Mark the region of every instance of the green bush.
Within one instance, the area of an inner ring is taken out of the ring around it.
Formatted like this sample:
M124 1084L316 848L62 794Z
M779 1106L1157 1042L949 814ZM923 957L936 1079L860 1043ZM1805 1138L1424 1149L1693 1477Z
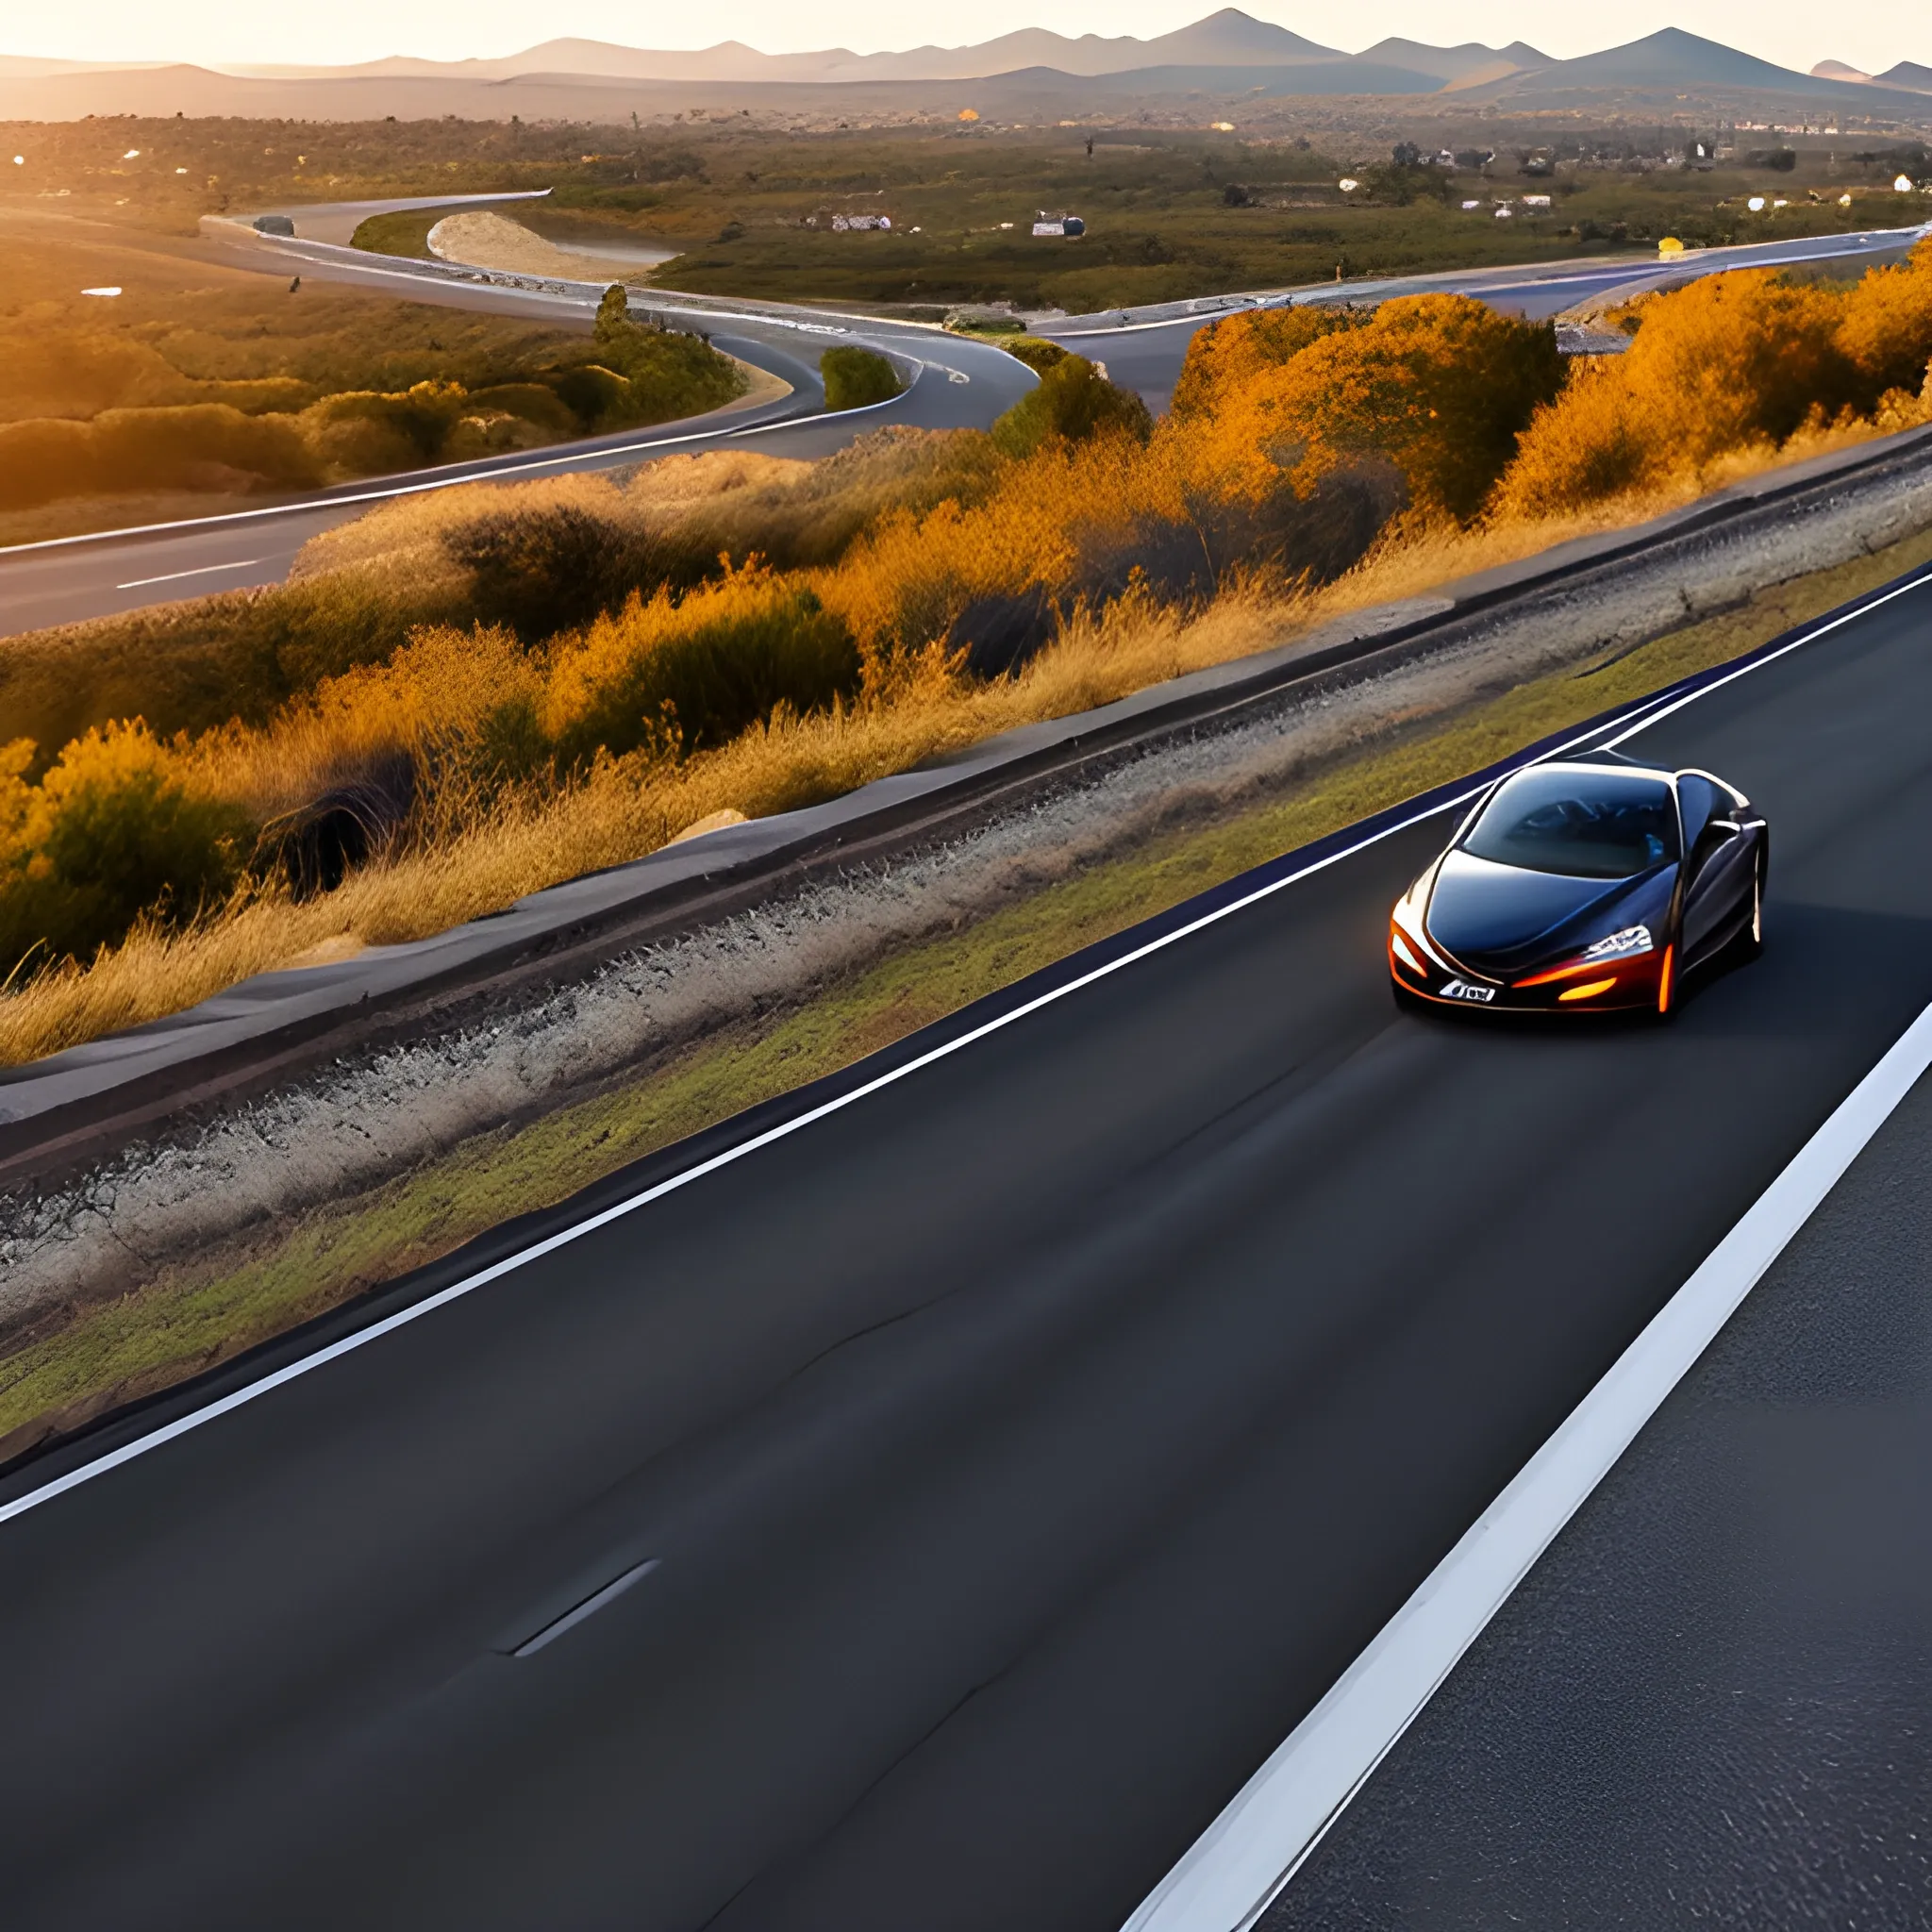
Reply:
M1012 340L1002 340L997 345L1006 352L1024 363L1038 375L1042 375L1061 362L1072 353L1059 344L1046 339L1024 335Z
M1008 457L1024 458L1054 437L1075 442L1106 431L1124 432L1144 442L1151 434L1153 419L1140 395L1110 383L1088 359L1071 354L1045 370L1037 387L995 422L991 434L996 446Z
M587 763L602 748L619 756L669 738L682 754L722 744L784 705L800 713L822 709L858 689L861 666L857 645L845 624L810 591L756 572L741 574L674 604L665 592L647 603L634 595L618 615L601 620L585 635L583 670L563 666L566 695L558 696L558 755L565 765Z
M652 423L719 408L744 392L748 380L739 365L718 352L701 336L637 324L628 318L628 291L621 284L612 284L601 299L593 333L600 363L627 380L630 393L622 425L612 416L608 426Z
M891 360L882 355L852 345L842 345L825 351L820 361L827 408L836 411L860 408L890 401L906 389Z
M225 897L239 878L255 829L237 807L196 791L171 769L167 752L137 720L108 726L70 743L36 789L21 782L34 747L19 740L0 757L0 976L92 954L122 940L143 915L179 925Z

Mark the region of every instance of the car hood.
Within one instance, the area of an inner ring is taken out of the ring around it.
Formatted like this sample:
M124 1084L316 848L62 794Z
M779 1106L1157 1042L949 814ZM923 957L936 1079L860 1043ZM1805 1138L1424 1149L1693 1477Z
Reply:
M1541 873L1498 863L1455 849L1442 859L1430 894L1425 922L1430 937L1457 961L1474 970L1505 978L1567 956L1621 925L1646 920L1656 931L1674 881L1675 863L1667 863L1628 879L1607 880Z

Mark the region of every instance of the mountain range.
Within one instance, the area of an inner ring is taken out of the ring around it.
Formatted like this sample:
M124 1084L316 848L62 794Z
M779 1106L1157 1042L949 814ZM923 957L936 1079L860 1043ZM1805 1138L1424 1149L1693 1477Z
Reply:
M1810 71L1814 76L1846 82L1924 92L1932 92L1932 67L1910 61L1902 61L1879 75L1871 75L1835 60L1818 62Z
M1155 38L1067 36L1031 27L971 46L862 55L844 49L772 56L733 41L694 52L653 51L580 39L553 39L504 58L442 61L399 57L346 67L250 67L220 71L182 65L89 63L0 57L0 118L72 118L83 113L224 113L337 118L457 113L481 118L617 115L625 90L657 107L665 87L691 90L690 105L838 103L874 112L875 97L926 108L926 89L969 81L1015 111L1096 108L1134 94L1442 95L1528 111L1682 99L1790 98L1861 113L1924 114L1932 70L1906 60L1877 76L1827 60L1807 75L1671 27L1624 45L1573 59L1554 59L1529 44L1437 46L1392 37L1352 55L1229 8Z

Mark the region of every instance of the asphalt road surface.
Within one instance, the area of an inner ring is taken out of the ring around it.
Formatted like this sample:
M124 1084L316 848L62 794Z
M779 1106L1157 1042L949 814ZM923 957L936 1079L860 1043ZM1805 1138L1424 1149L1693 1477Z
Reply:
M1932 1445L1932 1329L1925 1289L1932 1236L1932 1080L1924 1077L1463 1660L1263 1922L1259 1932L1491 1932L1505 1926L1606 1932L1696 1925L1922 1932L1932 1921L1932 1759L1924 1741L1932 1690L1932 1495L1924 1477Z
M751 1143L743 1126L645 1166L550 1224L582 1230L408 1324L0 1522L0 1853L11 1932L300 1927L621 1928L630 1932L1112 1932L1932 995L1931 580L1654 724L1630 748L1718 770L1769 811L1774 856L1765 958L1691 996L1671 1024L1525 1028L1396 1016L1383 976L1387 907L1445 833L1442 814L1376 841L1210 923L1162 922L1173 941L1024 1007L1020 995L931 1031L833 1085L851 1100ZM15 1499L72 1466L53 1459L0 1484ZM691 1178L621 1215L587 1219L680 1172Z

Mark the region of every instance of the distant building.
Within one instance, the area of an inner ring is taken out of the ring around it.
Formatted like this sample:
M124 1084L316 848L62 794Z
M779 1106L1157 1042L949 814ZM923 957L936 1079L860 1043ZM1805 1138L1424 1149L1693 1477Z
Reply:
M1085 234L1085 221L1076 215L1039 210L1031 228L1032 235L1037 238L1075 239Z
M892 226L891 216L871 213L856 214L840 213L832 215L830 225L835 232L884 230L889 232Z

